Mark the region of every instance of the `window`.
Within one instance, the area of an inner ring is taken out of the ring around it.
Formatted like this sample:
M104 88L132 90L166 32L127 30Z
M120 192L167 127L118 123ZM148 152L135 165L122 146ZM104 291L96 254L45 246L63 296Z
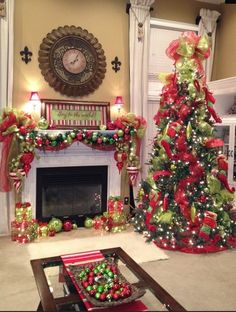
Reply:
M158 19L150 19L150 39L149 62L148 87L148 120L152 120L157 111L159 107L160 93L161 93L162 85L158 78L159 73L164 72L172 72L174 69L173 62L174 61L167 57L165 52L171 41L178 39L181 33L185 31L193 31L198 32L198 26L193 24L181 23L173 21L164 20ZM152 141L156 134L156 128L154 122L149 122L147 130L147 137L149 142L153 142ZM149 151L153 147L149 143Z

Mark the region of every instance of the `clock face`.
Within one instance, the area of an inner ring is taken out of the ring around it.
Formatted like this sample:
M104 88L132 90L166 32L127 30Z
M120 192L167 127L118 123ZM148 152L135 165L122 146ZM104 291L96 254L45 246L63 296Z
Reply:
M40 46L39 55L39 66L45 79L57 92L71 96L75 96L88 94L94 91L101 84L106 72L106 65L104 53L97 39L91 34L79 27L71 26L64 26L52 31L43 41Z
M66 51L62 58L62 62L65 69L70 73L74 74L78 74L84 71L86 67L86 61L85 57L82 52L81 52L77 49L76 49L73 48Z

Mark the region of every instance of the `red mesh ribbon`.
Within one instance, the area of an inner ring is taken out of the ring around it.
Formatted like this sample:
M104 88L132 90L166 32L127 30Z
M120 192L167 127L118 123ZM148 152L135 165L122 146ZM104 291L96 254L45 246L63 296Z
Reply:
M11 186L8 174L9 170L8 169L8 157L11 146L13 135L7 135L9 136L5 136L2 141L2 152L0 166L0 191L3 192L8 192L11 190Z

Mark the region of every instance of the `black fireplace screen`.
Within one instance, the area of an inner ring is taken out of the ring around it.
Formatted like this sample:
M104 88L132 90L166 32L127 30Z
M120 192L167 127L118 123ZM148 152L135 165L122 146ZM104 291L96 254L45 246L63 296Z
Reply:
M106 211L107 199L107 166L85 166L81 167L64 167L42 168L37 168L37 178L36 213L36 217L41 220L49 220L52 216L63 217L83 217L99 215Z

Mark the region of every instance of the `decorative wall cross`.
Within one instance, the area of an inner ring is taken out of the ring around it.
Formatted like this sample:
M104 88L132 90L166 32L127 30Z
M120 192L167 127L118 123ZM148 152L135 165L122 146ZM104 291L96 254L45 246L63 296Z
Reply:
M31 56L34 54L30 51L29 50L27 46L26 47L25 45L24 50L20 51L20 55L24 57L20 58L22 59L22 62L23 60L26 64L31 61Z

